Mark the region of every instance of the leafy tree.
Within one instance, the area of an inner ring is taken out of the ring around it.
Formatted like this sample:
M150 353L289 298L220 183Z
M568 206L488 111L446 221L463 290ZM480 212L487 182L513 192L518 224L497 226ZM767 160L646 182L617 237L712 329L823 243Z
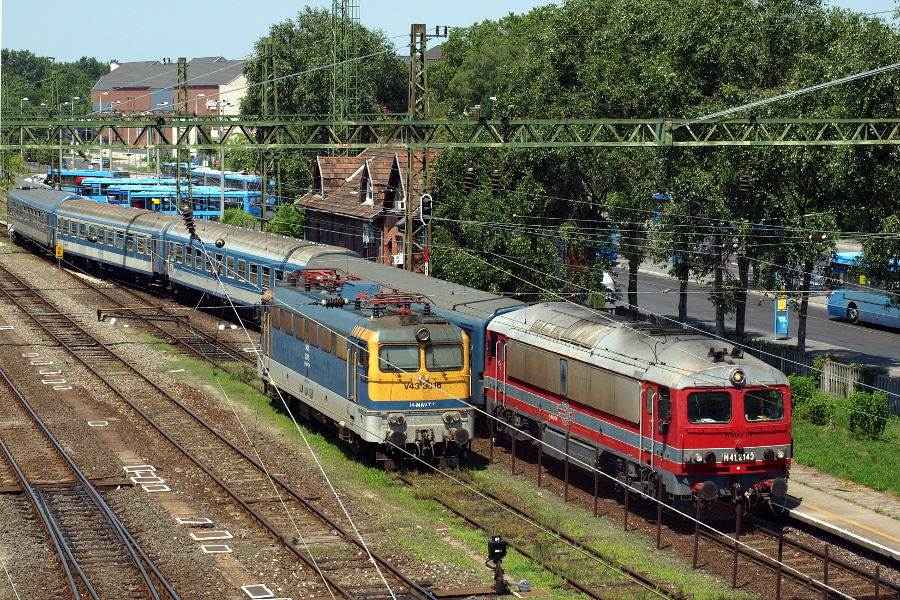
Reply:
M279 208L276 217L269 222L266 228L268 232L302 239L304 236L304 215L302 210L297 207L292 203L284 203Z
M274 56L265 56L265 39L257 40L255 56L245 63L244 73L251 85L241 103L241 111L246 114L259 114L263 112L263 96L269 89L270 111L276 107L283 114L328 116L331 112L331 85L333 70L332 16L328 10L306 7L294 19L271 25L268 35L274 46ZM357 92L359 103L356 112L363 114L404 111L408 86L408 68L396 58L392 43L382 34L357 24L348 29L357 55L364 58L358 62ZM316 153L305 151L283 151L272 157L248 156L241 152L242 168L262 173L268 169L264 165L276 160L285 185L294 188L305 188L311 184L311 168ZM263 82L267 64L269 78L280 78L272 82ZM264 127L259 127L256 135L261 138L266 132Z
M229 208L225 210L222 220L222 223L232 225L239 227L246 227L250 224L256 223L258 220L250 213L238 208Z

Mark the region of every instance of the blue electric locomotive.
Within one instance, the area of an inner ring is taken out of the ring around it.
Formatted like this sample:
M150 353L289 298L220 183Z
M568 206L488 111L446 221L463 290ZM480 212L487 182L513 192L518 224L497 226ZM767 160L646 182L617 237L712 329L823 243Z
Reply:
M336 271L299 271L289 274L288 285L279 285L264 296L259 374L271 397L284 400L292 411L334 427L355 452L371 453L386 468L398 468L405 459L413 456L444 465L454 465L467 450L474 432L475 416L469 404L468 337L446 319L430 314L430 304L420 296L394 293L372 282L340 277Z

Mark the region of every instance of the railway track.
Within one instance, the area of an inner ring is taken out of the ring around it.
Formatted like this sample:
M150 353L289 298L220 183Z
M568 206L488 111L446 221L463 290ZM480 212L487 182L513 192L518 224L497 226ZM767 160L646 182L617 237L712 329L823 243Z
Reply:
M59 571L46 574L45 590L55 589L61 598L65 588L75 598L134 600L167 598L176 600L180 597L84 473L10 379L5 371L0 370L0 397L0 419L3 423L0 445L5 461L0 477L6 486L17 485L22 492L19 498L23 509L40 523L55 553Z
M205 490L215 488L215 493L208 492L210 506L218 507L227 504L242 513L244 524L253 526L268 543L275 540L283 552L291 554L306 574L302 587L304 595L355 598L384 597L388 586L394 595L432 599L432 592L407 577L401 569L379 554L368 549L359 537L328 516L301 492L270 472L249 453L224 437L187 406L119 357L117 353L70 319L57 307L6 269L0 266L0 290L62 347L78 360L112 393L132 409L129 418L141 419L150 433L142 445L158 448L160 439L168 442L168 453L158 460L181 465L191 462L191 474L182 477L185 486L198 485ZM202 483L194 483L199 472L207 479ZM177 475L171 484L179 485Z
M655 502L642 502L640 493L630 495L630 521L635 527L642 518L641 529L651 531L655 529L675 544L673 536L689 539L696 532L698 542L694 547L694 563L702 565L711 555L716 557L718 574L738 587L747 580L746 570L752 569L772 582L768 589L773 598L815 598L900 600L900 585L884 578L880 574L840 558L822 541L807 543L783 534L783 524L773 524L751 515L742 515L739 528L735 526L735 519L714 521L697 527L695 522L675 511L663 510L660 516ZM586 508L595 502L593 491L598 489L592 478L574 471L575 475L569 475L568 497L581 496L581 505ZM565 477L564 465L544 460L546 484L548 474L559 484ZM603 511L609 515L622 512L622 496L613 499L608 494L599 498L606 505ZM524 469L536 465L534 452L518 450L518 464ZM624 490L619 486L604 485L607 491L614 488L620 495ZM736 546L740 572L733 569ZM508 461L512 455L497 453L498 460ZM782 577L785 585L784 593L780 592ZM657 520L661 516L661 528L657 529ZM857 553L866 554L863 548L857 548ZM732 506L724 509L735 514Z
M649 578L637 570L597 549L584 537L577 539L519 506L468 480L462 480L462 485L454 486L450 491L443 487L440 494L428 494L431 500L437 502L473 526L489 534L503 532L503 539L518 552L560 577L574 590L597 600L621 596L624 587L650 591L657 597L677 600L689 597L687 592ZM433 482L430 478L416 478L397 475L398 479L411 487L427 490ZM571 573L582 574L577 580Z

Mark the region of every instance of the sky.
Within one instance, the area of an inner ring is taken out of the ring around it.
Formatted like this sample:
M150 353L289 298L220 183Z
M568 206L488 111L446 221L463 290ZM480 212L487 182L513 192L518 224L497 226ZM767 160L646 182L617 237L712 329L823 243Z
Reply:
M252 54L254 42L265 35L272 24L295 18L304 5L330 9L332 2L301 2L285 0L218 0L214 2L148 3L125 0L80 2L69 0L47 0L33 4L25 0L0 0L2 8L2 28L0 44L5 49L30 51L39 56L55 57L59 62L71 62L85 56L107 62L114 60L122 62L218 56L234 61ZM371 29L380 29L400 46L408 45L411 23L425 23L430 34L436 26L468 26L486 20L496 20L510 13L522 14L551 2L528 0L461 0L437 2L433 0L357 0L360 23ZM830 0L829 4L865 13L885 11L882 16L890 19L892 10L900 6L900 0ZM397 54L409 54L404 47Z

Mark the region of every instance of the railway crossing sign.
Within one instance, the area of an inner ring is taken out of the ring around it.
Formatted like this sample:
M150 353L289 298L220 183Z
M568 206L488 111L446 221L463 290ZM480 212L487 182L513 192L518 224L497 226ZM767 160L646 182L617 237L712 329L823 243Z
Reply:
M64 254L64 250L62 245L56 245L55 248L55 258L58 259L62 259Z

